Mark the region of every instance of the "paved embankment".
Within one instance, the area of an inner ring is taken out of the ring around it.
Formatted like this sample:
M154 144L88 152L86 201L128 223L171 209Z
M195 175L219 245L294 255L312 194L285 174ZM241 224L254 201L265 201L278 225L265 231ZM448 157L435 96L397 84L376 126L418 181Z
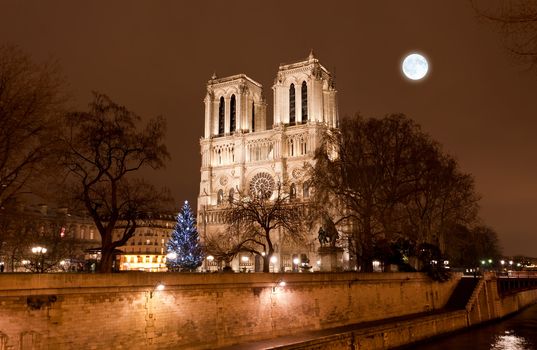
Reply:
M6 348L25 349L92 349L115 348L142 349L209 349L257 340L268 339L315 330L322 330L396 317L406 316L442 308L454 290L459 276L447 283L432 282L427 276L417 273L387 273L365 274L350 273L328 274L321 273L299 274L189 274L164 273L122 273L118 274L0 274L0 344ZM161 281L165 286L164 291L156 291L155 287ZM278 281L286 281L285 287L280 287Z

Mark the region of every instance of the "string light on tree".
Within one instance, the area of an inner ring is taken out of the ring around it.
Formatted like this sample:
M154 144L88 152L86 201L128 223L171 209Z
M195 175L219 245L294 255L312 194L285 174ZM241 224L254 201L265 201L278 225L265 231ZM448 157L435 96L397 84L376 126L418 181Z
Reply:
M196 222L188 201L185 201L183 206L177 217L177 222L169 240L167 246L166 264L169 271L193 271L201 265L203 260L203 255L199 239L199 235L196 228Z

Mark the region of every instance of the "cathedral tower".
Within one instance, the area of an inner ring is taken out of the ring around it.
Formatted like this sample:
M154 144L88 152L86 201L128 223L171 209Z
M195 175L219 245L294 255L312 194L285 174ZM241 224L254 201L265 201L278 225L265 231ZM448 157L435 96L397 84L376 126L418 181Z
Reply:
M280 65L273 87L274 95L274 126L281 124L296 125L311 122L318 123L322 123L329 127L337 127L338 118L337 111L336 91L334 85L334 81L330 73L320 64L318 59L314 57L313 50L306 60L292 64Z
M243 74L218 79L215 74L207 84L207 93L205 99L205 138L218 137L234 133L262 131L266 129L266 105L263 100L261 84Z

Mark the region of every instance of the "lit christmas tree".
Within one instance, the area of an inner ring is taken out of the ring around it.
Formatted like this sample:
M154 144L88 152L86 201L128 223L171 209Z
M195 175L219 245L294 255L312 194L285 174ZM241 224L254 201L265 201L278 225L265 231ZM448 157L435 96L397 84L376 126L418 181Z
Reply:
M177 217L177 222L169 240L167 244L167 249L166 264L169 271L193 271L201 265L203 260L203 255L198 233L196 227L196 222L187 200L184 205Z

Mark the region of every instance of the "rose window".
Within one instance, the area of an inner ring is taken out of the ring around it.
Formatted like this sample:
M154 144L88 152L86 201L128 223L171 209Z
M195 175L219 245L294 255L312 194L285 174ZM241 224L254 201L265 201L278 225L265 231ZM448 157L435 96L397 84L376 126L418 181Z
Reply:
M272 176L267 173L263 172L255 175L252 179L250 183L250 189L249 187L250 192L253 196L265 198L267 199L271 197L275 186L275 182Z

